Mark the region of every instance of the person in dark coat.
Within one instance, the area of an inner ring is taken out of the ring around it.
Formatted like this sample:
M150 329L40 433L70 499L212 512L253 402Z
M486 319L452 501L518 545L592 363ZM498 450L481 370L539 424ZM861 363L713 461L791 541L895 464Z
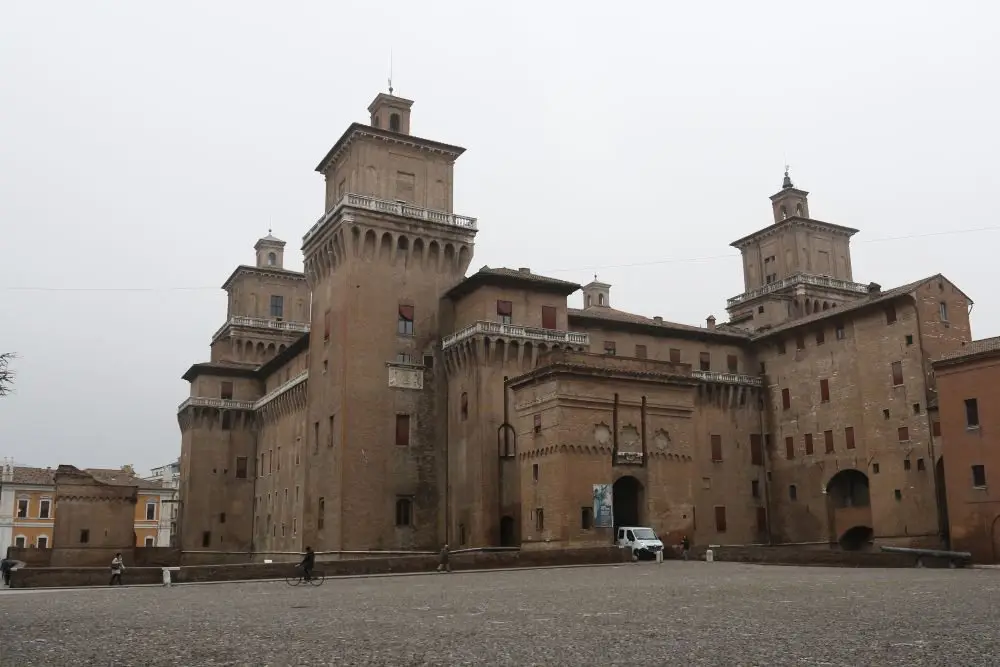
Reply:
M315 563L315 553L311 547L307 545L304 557L300 564L304 574L304 579L308 582L311 578Z
M440 552L439 565L437 569L438 572L450 572L450 554L449 545L445 544Z
M685 535L681 541L682 557L685 561L689 559L690 547L690 539Z

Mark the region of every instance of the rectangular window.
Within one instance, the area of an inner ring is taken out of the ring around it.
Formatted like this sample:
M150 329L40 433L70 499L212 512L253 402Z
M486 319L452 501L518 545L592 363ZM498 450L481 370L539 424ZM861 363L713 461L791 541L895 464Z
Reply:
M325 498L321 496L318 500L317 519L317 529L323 530L325 521Z
M642 359L647 359L647 347L644 345L638 345L638 343L635 347L635 357Z
M406 414L396 414L396 432L395 439L396 445L404 447L410 445L410 415Z
M154 545L154 538L150 536L146 536L148 537L145 537L144 543L146 547L153 547Z
M506 324L512 324L512 301L497 300L497 315L501 323Z
M814 452L814 448L813 433L808 433L804 435L804 439L805 451L806 455L812 455Z
M155 520L156 508L156 504L152 502L148 502L146 505L146 511L145 515L147 521Z
M320 429L320 421L314 422L313 435L314 454L317 454L319 449Z
M903 426L898 428L898 439L901 443L909 440L909 436L908 427Z
M279 295L270 295L270 314L272 318L283 318L283 296Z
M751 489L752 497L756 498L760 498L760 487L759 480L752 480L751 485Z
M542 424L541 414L538 413L533 416L533 429L534 433L538 434L541 430Z
M462 392L460 398L460 417L461 421L466 421L468 417L468 396L467 392Z
M396 503L395 520L395 525L398 527L404 527L412 525L412 502L410 498L405 497L397 499Z
M542 328L547 329L557 329L557 309L553 306L542 306Z
M248 474L248 457L236 457L236 470L235 475L237 479L246 479Z
M414 307L409 305L399 305L398 310L398 315L397 334L404 335L410 336L414 335Z
M904 382L903 381L903 374L901 361L891 362L891 371L893 386L902 386Z
M941 437L941 426L939 421L932 421L932 435L935 437Z
M824 431L825 454L831 454L835 452L834 445L833 431L831 430Z
M825 344L825 331L821 329L816 332L815 337L816 344L817 346Z
M904 465L903 466L905 471L909 471L911 468L911 463L909 459L904 459L903 463Z
M776 348L778 354L786 354L786 347L785 342L782 338L776 341Z
M720 462L723 460L721 435L711 435L711 456L713 462Z
M202 536L202 547L209 547L211 544L211 532L205 531Z
M49 499L41 499L39 507L39 518L44 519L50 518L51 502Z
M801 350L805 349L804 335L801 333L796 334L796 349Z
M222 415L221 426L222 430L229 430L232 428L233 420L233 413L227 411L223 411Z
M681 363L681 349L671 348L669 351L669 359L671 363Z
M751 465L763 465L763 460L761 438L761 434L750 434Z
M844 326L841 324L837 324L835 330L835 336L837 340L844 340L846 337L846 332Z
M890 325L896 322L897 318L895 307L892 305L890 305L885 308L886 325Z
M785 440L786 452L786 459L790 460L794 459L795 455L794 444L794 438L791 436L786 436Z
M231 382L225 381L221 383L220 399L229 400L233 400L233 383Z
M975 487L986 487L985 465L972 465L973 485Z
M324 341L328 341L330 337L331 330L332 318L331 312L328 308L324 314Z
M332 448L334 445L335 423L335 415L330 415L328 418L327 448Z
M939 302L939 310L940 320L943 322L948 322L948 310L946 302Z
M226 515L224 512L219 514L219 523L221 524L225 524L226 522Z
M789 499L795 501L793 500L797 500L797 487L794 485L790 485L789 488Z
M790 409L790 391L787 387L781 390L782 402L782 406L784 410Z
M28 509L29 499L18 499L17 504L17 518L26 518L28 513Z
M711 371L711 356L709 352L701 352L699 356L699 364L700 370L705 371Z
M540 531L544 530L544 513L542 508L537 508L535 511L535 526L536 530Z
M586 506L581 508L581 529L588 530L593 528L593 507Z
M615 341L605 341L603 348L605 354L610 355L616 355L616 345Z
M822 402L829 402L830 400L829 379L823 379L820 381L821 399Z
M726 508L723 506L715 506L715 517L716 531L720 533L726 532L727 525L726 524Z
M537 482L539 478L539 465L537 464L533 464L532 467L532 477L533 481Z
M905 342L907 346L911 346L913 343L913 335L906 335L905 340Z
M730 373L738 373L738 359L736 355L727 355L727 368Z
M964 400L965 407L967 428L978 428L980 424L978 410L978 404L977 399L973 398Z
M80 540L79 540L81 544L85 544L89 543L89 529L81 529L80 532Z
M405 364L412 364L412 358L410 354L400 352L402 353L397 353L396 358L396 363Z
M15 539L14 546L18 548L23 548L26 546L25 537L23 536L17 536Z
M855 449L855 442L854 427L845 427L845 433L846 449Z

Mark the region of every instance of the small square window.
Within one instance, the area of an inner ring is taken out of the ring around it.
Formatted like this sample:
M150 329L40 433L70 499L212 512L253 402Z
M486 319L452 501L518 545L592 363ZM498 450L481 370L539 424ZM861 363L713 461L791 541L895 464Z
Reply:
M917 470L920 471L925 471L925 463L923 458L918 458L917 461Z
M911 468L911 461L908 459L904 459L903 462L903 467L905 471L909 471Z
M880 468L879 464L875 462L872 466L873 475L874 474L879 474Z
M844 340L846 337L846 332L844 326L841 324L837 324L835 331L835 336L837 340Z
M758 305L758 312L759 314L763 314L765 312L765 308L764 305L760 305L759 307Z
M913 334L909 334L905 336L905 341L907 346L911 346L913 343Z
M912 406L913 414L917 415L921 414L921 405L918 403L914 403Z
M972 465L973 483L973 487L986 487L985 465Z
M897 501L901 500L902 496L901 491L900 489L895 489L894 492L894 496Z
M671 363L681 363L681 349L671 348L669 351L669 358Z
M898 439L901 443L909 440L909 436L908 427L904 426L898 428Z
M637 344L635 347L635 358L646 359L647 357L647 349L646 345L641 345Z

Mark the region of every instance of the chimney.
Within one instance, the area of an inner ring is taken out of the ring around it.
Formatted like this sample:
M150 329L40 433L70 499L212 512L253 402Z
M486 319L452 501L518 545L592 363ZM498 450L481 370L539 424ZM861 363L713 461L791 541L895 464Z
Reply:
M6 482L8 483L13 481L13 459L9 458L4 458L3 461L2 469L0 469L0 482Z
M881 286L877 283L873 282L868 285L868 294L873 297L881 295Z
M662 325L663 323L663 318L660 316L655 316L653 319L654 323L658 325Z
M527 274L531 274L531 269L526 267L522 267L517 270L521 273Z
M706 321L708 330L714 330L716 326L716 319L713 315L709 315Z

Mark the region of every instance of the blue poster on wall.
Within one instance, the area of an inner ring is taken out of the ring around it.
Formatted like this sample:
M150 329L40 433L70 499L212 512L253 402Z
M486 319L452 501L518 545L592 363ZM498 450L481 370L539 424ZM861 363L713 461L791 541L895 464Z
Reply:
M609 528L613 527L613 505L612 484L593 484L594 520L594 526L600 528Z

